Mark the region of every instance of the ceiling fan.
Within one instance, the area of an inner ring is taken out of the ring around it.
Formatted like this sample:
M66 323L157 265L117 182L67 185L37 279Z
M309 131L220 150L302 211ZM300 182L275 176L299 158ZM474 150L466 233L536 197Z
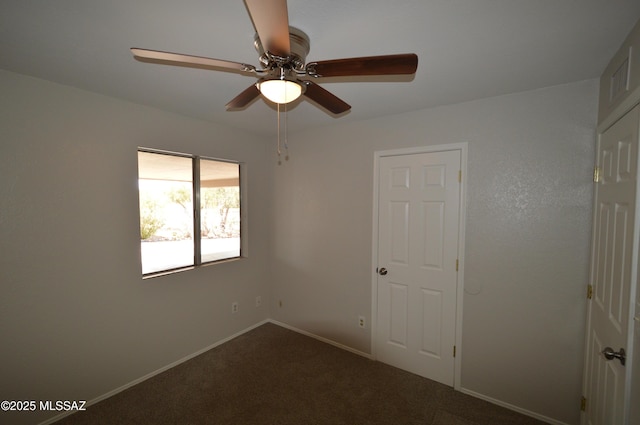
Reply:
M336 115L349 111L351 106L317 84L313 80L329 77L344 77L406 75L415 74L419 58L414 53L329 60L305 63L310 47L309 37L301 30L289 26L287 4L286 0L243 0L256 31L254 45L260 56L259 60L263 68L257 68L252 65L224 60L137 48L130 48L134 56L139 61L195 68L232 72L257 77L258 81L243 91L226 105L227 110L240 109L244 108L261 95L277 104L286 104L302 96L306 97Z

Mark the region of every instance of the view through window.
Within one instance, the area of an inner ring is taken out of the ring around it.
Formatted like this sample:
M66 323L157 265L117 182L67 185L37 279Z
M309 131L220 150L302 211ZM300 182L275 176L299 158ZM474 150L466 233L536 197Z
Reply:
M240 209L240 165L235 162L178 154L138 150L140 217L141 256L143 275L169 271L241 256L240 234L241 230Z

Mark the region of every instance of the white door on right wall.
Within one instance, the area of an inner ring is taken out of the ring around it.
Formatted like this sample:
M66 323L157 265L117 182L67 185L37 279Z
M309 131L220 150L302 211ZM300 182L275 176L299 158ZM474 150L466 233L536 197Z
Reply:
M592 255L591 262L591 299L588 304L586 357L584 379L584 394L586 405L582 423L590 425L607 425L628 423L630 384L628 377L630 347L628 345L632 331L632 311L634 307L631 297L631 289L637 282L637 271L634 266L635 232L638 143L640 116L640 105L633 109L600 136L597 151L600 176L596 181Z

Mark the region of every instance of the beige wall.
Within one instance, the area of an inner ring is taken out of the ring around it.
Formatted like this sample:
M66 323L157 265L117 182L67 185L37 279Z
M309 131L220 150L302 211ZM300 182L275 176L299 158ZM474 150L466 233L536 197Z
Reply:
M594 141L597 105L597 81L594 80L343 125L289 135L290 162L276 168L274 200L272 315L275 319L367 353L371 352L370 329L358 329L357 316L364 315L371 324L372 269L373 162L374 151L428 145L468 142L467 206L461 384L464 389L564 423L578 424L586 301L584 291L588 276L592 191L591 174L594 161Z
M269 147L256 136L15 74L0 71L0 394L0 400L91 400L249 327L268 317L267 247L270 177ZM137 185L137 146L234 159L247 163L250 206L249 227L250 258L149 280L141 280ZM0 413L0 423L39 423L47 414ZM231 315L231 302L239 301L239 313ZM263 307L255 308L255 296L263 296Z
M277 167L274 144L242 132L38 80L0 71L0 353L0 399L94 399L270 317L363 352L371 352L370 327L358 329L357 318L363 314L371 325L373 152L380 150L468 141L466 251L462 362L462 388L570 425L578 423L576 404L580 394L585 307L584 286L587 281L591 210L591 184L597 100L597 81L589 81L354 123L346 123L289 135L290 160ZM235 159L248 163L250 259L144 281L140 278L135 149L140 146ZM20 414L13 423L36 423L45 417ZM240 301L240 313L230 315L232 301ZM254 308L256 295L263 296L263 308Z

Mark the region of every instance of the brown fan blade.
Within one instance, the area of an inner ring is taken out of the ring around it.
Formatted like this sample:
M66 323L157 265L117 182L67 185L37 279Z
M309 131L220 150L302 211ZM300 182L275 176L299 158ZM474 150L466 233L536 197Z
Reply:
M226 110L235 109L241 109L245 107L249 104L255 99L260 96L260 92L255 83L242 92L232 100L226 104Z
M256 69L254 66L237 62L228 61L210 58L173 53L151 50L135 48L130 49L136 59L145 62L204 69L223 71L230 71L250 73L255 73Z
M308 75L318 77L362 76L391 75L397 75L412 74L416 72L418 62L418 58L416 54L399 54L395 55L377 56L341 59L314 62L307 64L306 69Z
M287 3L286 0L244 0L247 9L256 31L265 50L277 56L286 57L290 54L290 45L288 15Z
M335 114L340 114L351 109L351 106L320 86L310 81L305 81L306 89L303 95Z

